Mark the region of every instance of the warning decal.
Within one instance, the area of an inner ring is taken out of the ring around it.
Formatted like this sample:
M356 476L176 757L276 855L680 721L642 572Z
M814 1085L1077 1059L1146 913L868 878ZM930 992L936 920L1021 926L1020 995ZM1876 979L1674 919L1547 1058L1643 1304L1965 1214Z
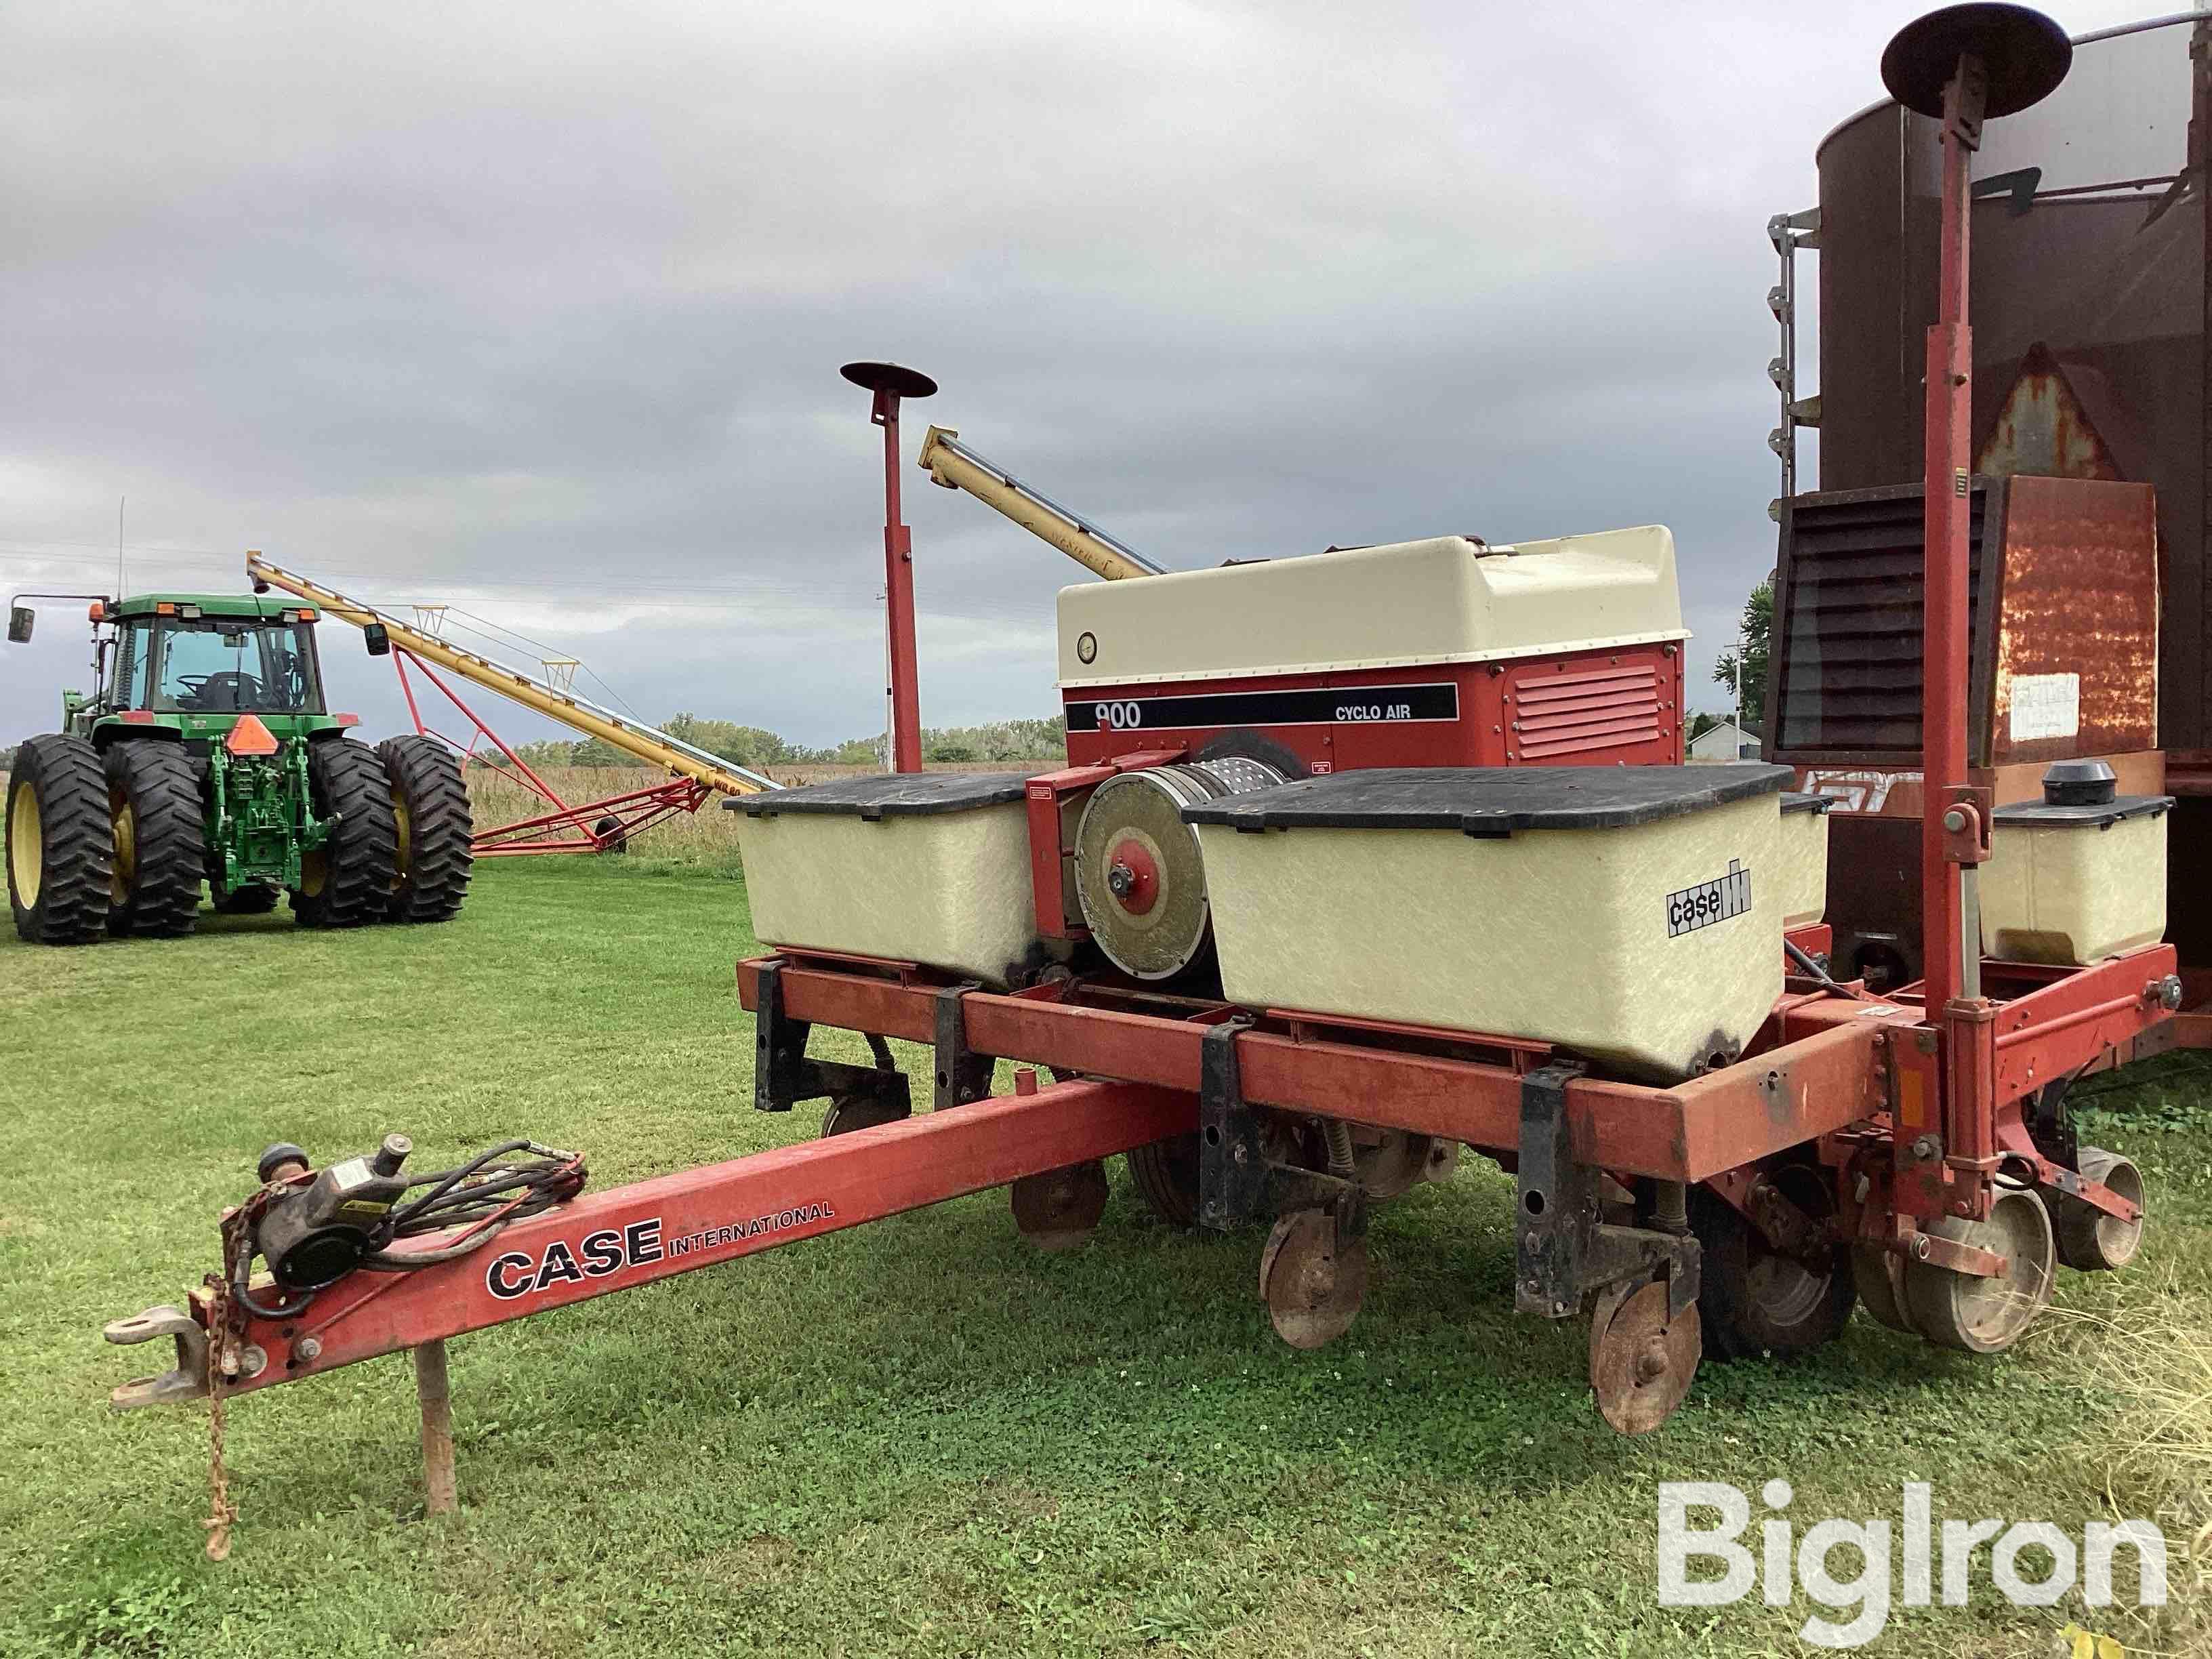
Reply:
M2009 683L2009 736L2014 743L2075 737L2080 729L2080 675L2074 672L2013 676Z

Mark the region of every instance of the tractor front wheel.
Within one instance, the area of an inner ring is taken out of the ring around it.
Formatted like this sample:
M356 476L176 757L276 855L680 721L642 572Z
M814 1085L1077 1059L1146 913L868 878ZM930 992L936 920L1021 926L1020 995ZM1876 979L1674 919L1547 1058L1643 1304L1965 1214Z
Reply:
M100 757L89 743L72 736L52 734L30 738L18 748L9 779L5 822L7 879L14 921L19 937L26 942L65 945L91 942L102 934L108 908L114 855L107 805L107 790Z
M198 782L191 758L180 746L164 739L141 739L113 743L106 756L106 790L114 851L106 926L117 937L181 937L194 931L205 866L204 817Z
M389 901L388 919L396 922L441 922L457 915L465 897L472 860L472 819L465 778L453 752L434 738L417 734L389 738L377 745L396 818L398 867Z
M330 738L310 744L307 765L312 804L316 816L330 824L324 844L303 855L301 885L290 892L290 906L301 925L321 928L355 927L383 918L398 874L397 827L392 797L378 757L366 747L343 738Z

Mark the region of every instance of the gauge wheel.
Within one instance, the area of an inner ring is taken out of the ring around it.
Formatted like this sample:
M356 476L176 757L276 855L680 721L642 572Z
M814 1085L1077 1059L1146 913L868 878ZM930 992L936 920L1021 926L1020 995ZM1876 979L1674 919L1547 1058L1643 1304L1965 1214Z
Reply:
M1806 1353L1836 1339L1843 1332L1857 1297L1849 1245L1838 1242L1826 1248L1816 1261L1803 1261L1777 1249L1747 1217L1718 1194L1701 1187L1690 1194L1690 1218L1701 1248L1699 1307L1705 1346L1713 1358L1724 1361ZM1820 1165L1791 1164L1770 1170L1763 1176L1808 1215L1824 1224L1834 1212L1834 1200Z
M1167 1225L1183 1229L1195 1226L1199 1217L1200 1148L1197 1132L1190 1132L1140 1146L1125 1154L1133 1184L1152 1213Z

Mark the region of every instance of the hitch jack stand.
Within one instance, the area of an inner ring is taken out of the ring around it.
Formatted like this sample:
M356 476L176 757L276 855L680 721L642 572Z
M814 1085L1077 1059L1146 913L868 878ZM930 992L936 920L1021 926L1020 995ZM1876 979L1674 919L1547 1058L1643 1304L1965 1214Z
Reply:
M421 1421L421 1437L424 1469L426 1511L431 1516L453 1513L457 1509L457 1485L446 1342L441 1339L422 1343L412 1350Z

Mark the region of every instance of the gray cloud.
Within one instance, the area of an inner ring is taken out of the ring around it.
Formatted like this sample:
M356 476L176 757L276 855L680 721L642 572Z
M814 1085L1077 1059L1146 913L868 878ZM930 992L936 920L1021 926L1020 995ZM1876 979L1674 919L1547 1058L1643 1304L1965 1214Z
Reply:
M916 362L945 389L912 410L909 453L931 418L1173 564L1466 530L1508 539L1657 520L1676 531L1701 696L1744 593L1771 562L1767 214L1811 203L1813 143L1877 92L1875 58L1913 5L1592 7L490 5L170 8L25 2L0 16L0 176L12 232L0 261L9 349L0 355L0 570L15 587L103 584L116 495L129 493L134 584L228 588L248 545L383 603L448 598L585 658L649 716L686 707L826 741L881 719L877 437L836 365L864 355ZM1074 568L983 509L908 471L922 616L925 717L934 724L1048 709L1052 594ZM0 662L0 742L45 727L82 650L64 613ZM386 726L400 717L388 680L339 630L325 641L337 690ZM2127 15L2085 2L2057 11L2080 30Z

